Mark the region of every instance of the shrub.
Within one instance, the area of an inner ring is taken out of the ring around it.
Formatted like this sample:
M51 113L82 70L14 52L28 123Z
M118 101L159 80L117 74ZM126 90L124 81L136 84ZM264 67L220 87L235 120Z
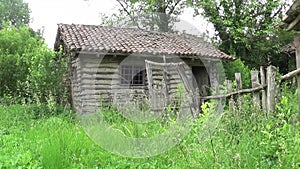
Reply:
M251 78L250 71L249 67L244 64L244 62L239 59L236 60L232 62L225 62L223 63L225 70L226 77L231 80L235 80L235 73L241 73L242 77L243 88L247 88L250 87L251 83L250 82Z
M66 100L66 94L62 78L67 66L66 58L63 57L61 53L56 53L48 48L41 37L29 27L23 26L17 28L12 26L5 25L0 31L0 95L6 103L8 103L7 98L12 98L11 103L26 103L30 102L41 103L45 102L53 97L57 101Z

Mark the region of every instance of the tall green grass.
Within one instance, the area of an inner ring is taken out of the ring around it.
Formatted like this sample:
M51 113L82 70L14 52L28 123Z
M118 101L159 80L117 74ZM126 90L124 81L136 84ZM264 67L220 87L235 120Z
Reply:
M212 110L209 106L205 108L206 113L197 119L194 124L190 133L176 146L164 153L153 157L143 158L127 158L116 155L103 149L92 141L87 135L76 119L74 113L67 108L56 106L55 108L43 105L14 105L6 107L0 107L0 168L206 168L288 168L300 168L300 128L299 123L295 123L297 111L297 93L293 90L284 88L283 95L278 96L278 102L275 114L268 114L254 109L251 104L251 98L245 97L245 104L239 109L238 114L226 111L216 129L205 134L199 141L199 137L203 132L203 123ZM115 110L107 111L105 117L109 124L121 130L127 135L137 137L144 137L143 132L147 130L150 135L160 134L167 125L157 122L143 126L135 124L115 114ZM150 131L149 126L153 127Z

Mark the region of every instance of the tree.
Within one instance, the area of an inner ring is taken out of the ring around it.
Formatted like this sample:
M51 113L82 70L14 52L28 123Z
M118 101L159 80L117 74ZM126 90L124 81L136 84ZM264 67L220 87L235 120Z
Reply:
M43 38L41 37L29 27L25 26L14 27L14 26L4 24L3 29L0 30L0 103L2 97L9 96L13 97L15 102L20 102L22 99L27 101L46 102L49 96L60 99L63 97L64 91L64 87L62 83L62 74L66 72L66 57L62 58L60 53L55 53L50 49L46 45ZM59 59L60 63L57 60Z
M136 27L141 29L152 30L158 30L163 32L172 31L173 24L176 20L177 16L181 14L184 8L189 4L192 4L187 0L139 0L141 1L135 0L116 0L120 6L119 14L114 14L112 17L104 16L104 24L108 25L112 25L116 26L115 24L119 24L118 26L125 26L131 26Z
M30 10L27 3L24 3L23 0L0 0L0 24L3 24L1 23L6 22L14 26L27 25L29 25L28 24L30 20Z
M251 68L270 64L271 58L277 55L280 48L278 45L278 29L275 28L282 15L282 10L285 4L280 0L251 0L247 1L241 0L201 0L194 3L196 14L201 14L209 20L213 24L216 31L215 38L220 40L220 49L226 53L242 59Z

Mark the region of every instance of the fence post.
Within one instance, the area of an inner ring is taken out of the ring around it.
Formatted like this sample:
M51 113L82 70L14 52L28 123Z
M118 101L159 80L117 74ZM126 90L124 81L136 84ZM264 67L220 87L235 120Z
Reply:
M300 68L300 41L299 36L300 35L296 34L294 36L294 43L293 41L296 51L296 63L297 69ZM299 110L297 111L300 111L300 74L298 74L297 77L298 93L298 102ZM298 114L298 119L300 122L300 114Z
M216 95L219 95L220 94L219 81L218 83L217 73L217 69L216 64L215 62L211 62L210 65L210 71L209 78L210 76L211 87L216 91ZM220 98L221 99L217 99L218 103L218 107L217 111L220 113L223 112L222 99Z
M242 82L241 73L235 73L236 87L236 91L242 90ZM241 108L243 100L242 95L239 94L237 100L239 108Z
M260 84L259 85L258 71L251 71L251 76L252 88L258 87ZM259 109L260 107L260 100L259 93L257 92L253 92L253 103L255 108Z
M233 113L234 111L234 103L233 96L230 96L229 101L229 111ZM231 93L232 91L232 81L231 80L227 80L226 82L227 86L227 93Z
M269 66L267 69L267 112L270 113L274 112L275 110L275 104L276 88L276 67L272 66Z
M262 110L264 111L268 110L265 108L267 107L266 92L263 88L262 93L262 103L261 101L262 105ZM261 84L263 86L266 84L265 71L263 67L261 65L260 70Z

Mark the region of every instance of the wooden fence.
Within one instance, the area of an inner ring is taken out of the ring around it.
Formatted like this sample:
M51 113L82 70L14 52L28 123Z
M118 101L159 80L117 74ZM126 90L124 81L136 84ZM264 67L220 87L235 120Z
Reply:
M297 69L282 76L278 79L276 79L276 67L272 66L269 66L265 75L265 70L262 66L259 71L251 71L251 80L252 88L246 89L242 89L241 73L235 73L236 89L234 92L232 89L232 81L227 80L227 85L228 93L226 94L212 96L202 97L201 99L202 101L210 99L215 99L230 98L229 103L229 107L232 108L233 96L238 95L238 100L242 99L241 94L252 93L253 103L257 108L261 108L265 111L270 112L275 112L275 100L277 89L276 90L277 84L281 84L282 81L290 79L297 76L298 101L299 111L300 113L300 39L298 34L294 34L294 42L296 57L296 63Z
M300 74L300 68L291 72L290 72L285 75L280 77L276 77L276 67L272 66L268 66L266 70L261 66L260 71L251 71L251 83L252 87L247 89L243 89L242 86L241 73L235 73L236 88L233 92L232 85L232 80L226 80L227 88L228 93L224 94L215 95L211 96L201 97L202 102L203 101L211 99L218 99L229 98L229 109L233 109L234 103L234 99L232 98L237 98L239 105L242 101L242 95L245 94L251 93L252 95L253 104L256 108L260 108L265 111L270 112L274 112L276 103L275 102L275 98L277 94L277 84L280 84L282 81L290 79ZM300 85L298 85L298 91L300 90Z

